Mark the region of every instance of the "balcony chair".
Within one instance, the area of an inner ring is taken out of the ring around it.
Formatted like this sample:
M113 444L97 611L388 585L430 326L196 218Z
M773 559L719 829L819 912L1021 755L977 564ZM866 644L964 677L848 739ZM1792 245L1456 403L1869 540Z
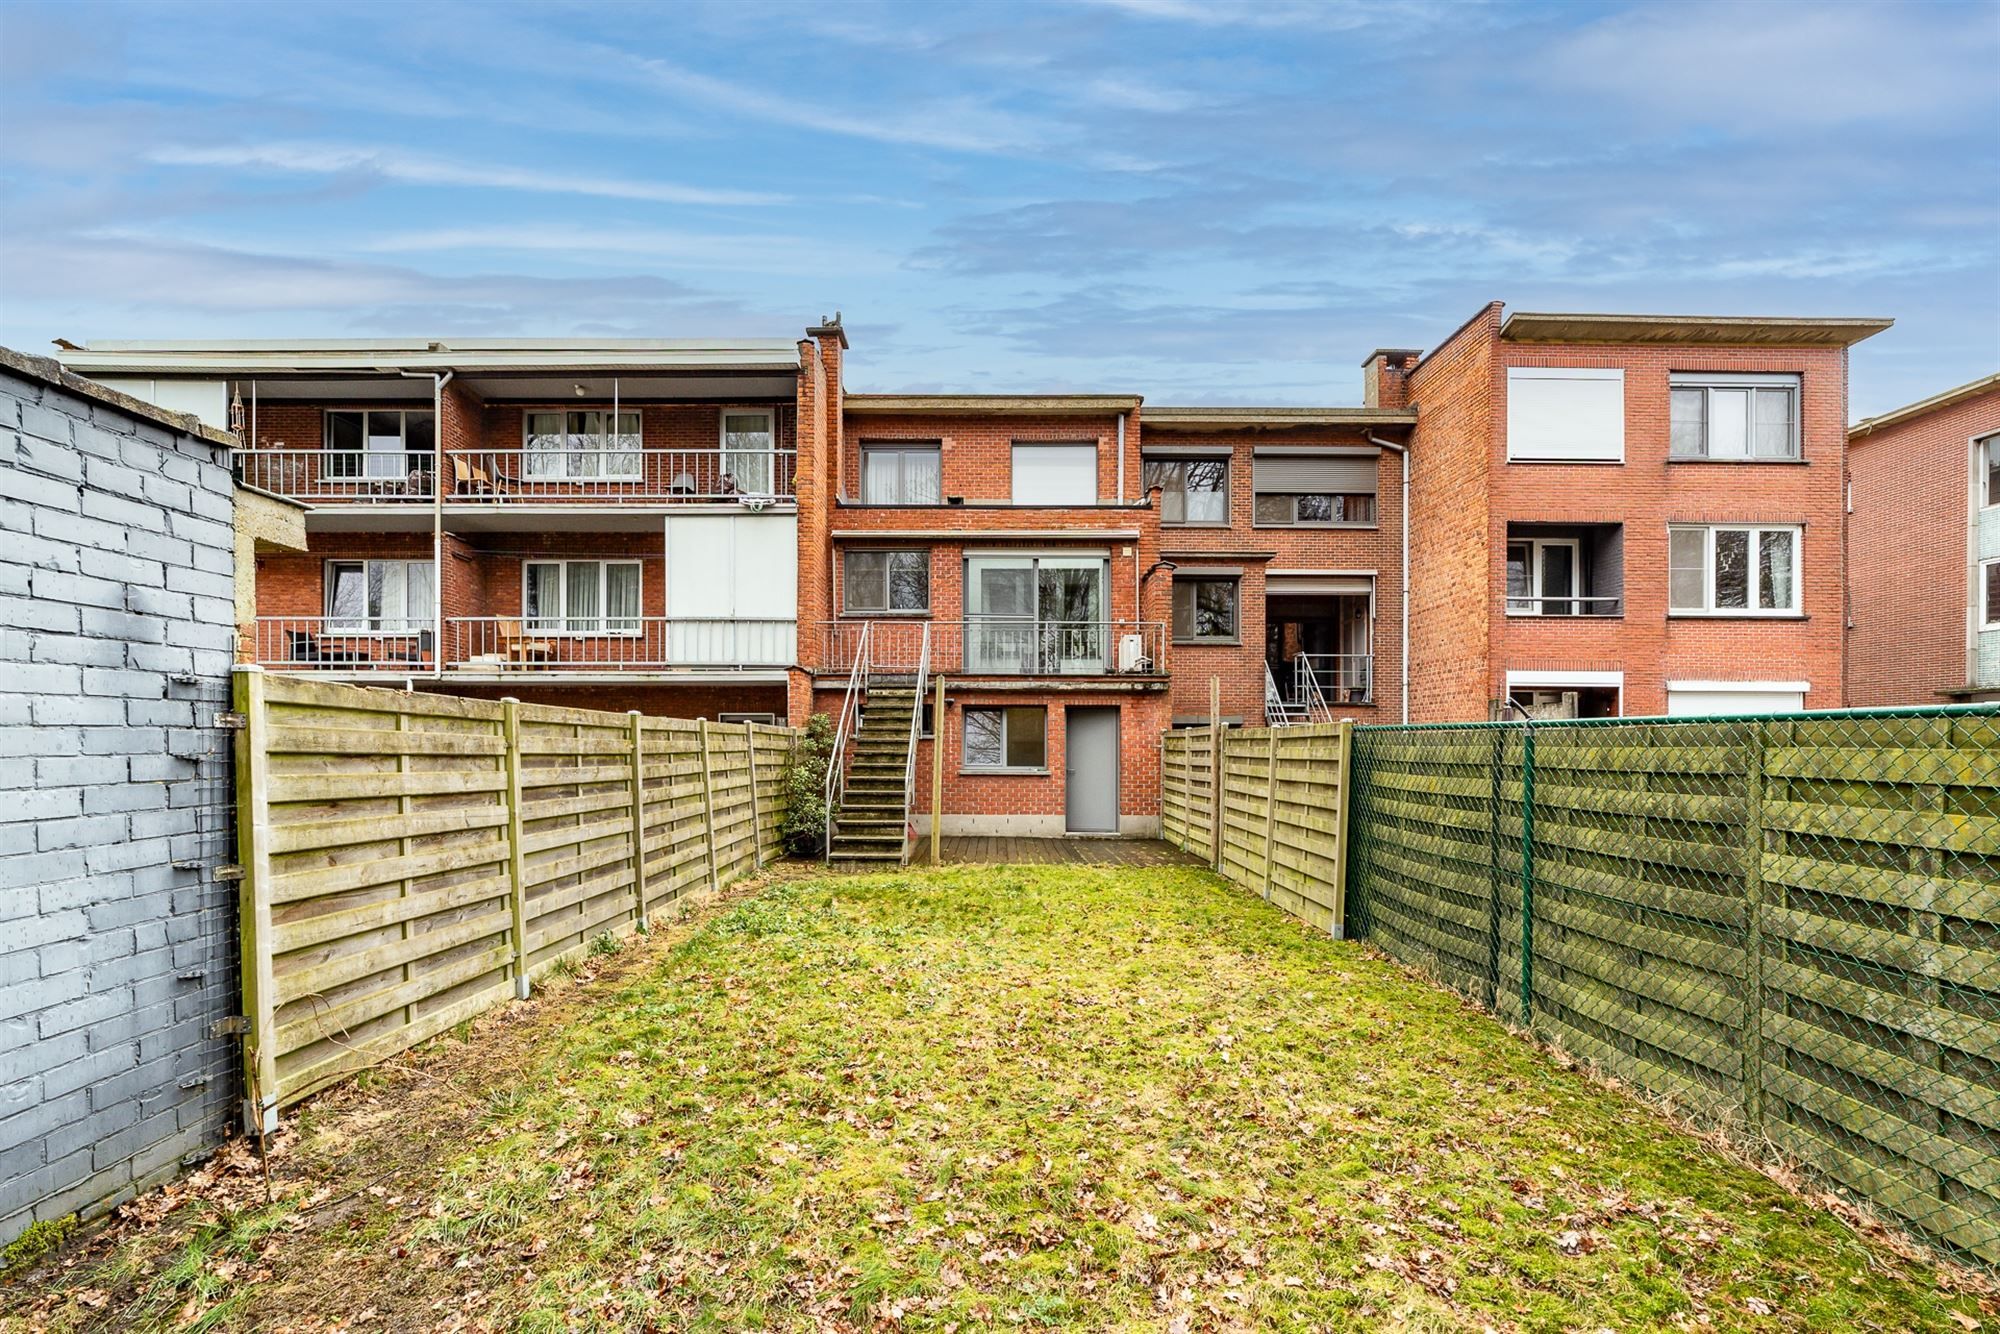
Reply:
M505 661L510 665L546 665L555 653L555 646L548 641L524 638L521 620L501 619L495 623Z
M451 459L455 492L494 495L512 492L516 489L512 480L503 473L489 474L483 467L455 454Z

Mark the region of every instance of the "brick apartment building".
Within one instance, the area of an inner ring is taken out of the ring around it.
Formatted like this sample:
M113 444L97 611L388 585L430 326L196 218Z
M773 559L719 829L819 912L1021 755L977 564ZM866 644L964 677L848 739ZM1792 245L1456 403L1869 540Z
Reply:
M2000 698L2000 372L1856 424L1847 434L1852 492L1847 702L1856 706L1935 704Z
M272 668L441 691L735 720L849 713L851 681L944 677L946 711L913 719L918 775L945 745L945 832L1145 834L1158 827L1157 737L1165 726L1207 720L1214 678L1229 722L1486 718L1509 699L1537 713L1638 714L1842 703L1846 348L1888 322L1503 314L1496 302L1431 351L1379 349L1364 362L1364 408L1220 408L1147 405L1138 394L1012 396L847 394L847 335L836 316L795 339L395 341L204 345L102 343L63 352L70 368L239 432L245 482L307 503L308 552L260 552L256 620L240 627L241 657ZM929 825L929 782L900 794L917 828Z

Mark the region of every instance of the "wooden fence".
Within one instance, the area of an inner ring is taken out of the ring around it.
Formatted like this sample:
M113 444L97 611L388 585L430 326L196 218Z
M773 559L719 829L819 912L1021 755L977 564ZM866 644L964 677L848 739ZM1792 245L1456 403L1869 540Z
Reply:
M1356 931L1602 1069L1762 1139L1966 1258L2000 1264L2000 719L1989 713L1935 712L1748 720L1359 729L1354 745L1353 874Z
M1207 861L1229 880L1336 937L1344 933L1346 869L1345 775L1353 730L1349 723L1279 728L1243 729L1204 727L1171 730L1162 737L1162 826L1165 839ZM1221 772L1219 806L1215 774Z
M730 725L356 687L239 669L236 677L238 808L247 1079L253 1102L268 1123L279 1108L515 996L526 996L532 977L609 933L641 928L666 906L757 869L778 851L783 769L796 733L755 723Z

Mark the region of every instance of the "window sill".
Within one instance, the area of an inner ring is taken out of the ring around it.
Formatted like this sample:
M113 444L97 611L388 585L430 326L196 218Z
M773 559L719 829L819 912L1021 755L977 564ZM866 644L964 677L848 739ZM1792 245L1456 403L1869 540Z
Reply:
M1380 527L1379 523L1344 523L1336 522L1314 523L1294 523L1290 524L1253 522L1252 529L1263 529L1276 531L1377 531Z
M960 777L979 776L999 776L1048 777L1052 771L1047 768L967 767L962 767L957 771Z
M1205 530L1227 530L1234 526L1231 522L1224 521L1209 521L1197 522L1169 521L1162 519L1161 528Z
M1670 610L1667 614L1667 620L1781 622L1800 622L1810 620L1810 615L1799 612L1760 612L1735 610L1709 611Z
M1517 457L1509 455L1505 462L1510 465L1603 467L1608 466L1623 466L1627 461L1624 457L1595 459L1589 458L1551 458Z
M1506 619L1521 621L1587 621L1591 622L1618 621L1625 619L1625 613L1599 613L1559 614L1510 611L1505 612Z
M1803 458L1719 458L1669 455L1665 461L1671 465L1693 464L1697 465L1708 464L1727 466L1810 466L1810 461Z
M885 619L889 618L919 620L930 617L932 613L930 608L910 610L898 610L851 608L843 608L840 619L848 621L862 621L872 619Z
M1243 640L1239 637L1226 639L1216 638L1190 639L1173 639L1169 642L1175 647L1196 648L1240 648Z

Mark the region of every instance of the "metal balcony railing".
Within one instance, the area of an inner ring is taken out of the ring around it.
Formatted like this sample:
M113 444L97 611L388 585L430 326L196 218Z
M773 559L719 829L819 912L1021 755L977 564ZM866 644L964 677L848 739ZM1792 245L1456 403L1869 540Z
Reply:
M1508 616L1567 616L1571 617L1616 616L1622 612L1622 597L1618 595L1588 596L1548 596L1526 597L1511 595L1506 598L1505 609Z
M554 448L453 451L443 454L444 500L451 504L657 504L683 502L789 503L794 498L795 450ZM365 452L316 449L235 450L236 475L247 484L308 503L426 503L433 498L440 461L434 452Z
M258 617L254 625L254 661L275 670L356 673L378 671L399 673L430 672L436 668L434 625L430 618L306 617Z
M979 617L962 620L894 619L851 619L822 623L822 670L849 672L866 635L870 660L866 665L875 672L914 673L919 669L929 629L929 672L958 675L1048 676L1164 674L1165 627L1162 623L1127 621L1043 621L1010 617Z
M1367 705L1373 703L1373 654L1340 654L1300 653L1272 673L1273 681L1283 701L1288 707L1300 709L1335 710L1344 705Z
M796 621L780 619L592 616L588 617L458 617L446 619L447 673L590 672L672 668L743 669L785 667L797 661Z

